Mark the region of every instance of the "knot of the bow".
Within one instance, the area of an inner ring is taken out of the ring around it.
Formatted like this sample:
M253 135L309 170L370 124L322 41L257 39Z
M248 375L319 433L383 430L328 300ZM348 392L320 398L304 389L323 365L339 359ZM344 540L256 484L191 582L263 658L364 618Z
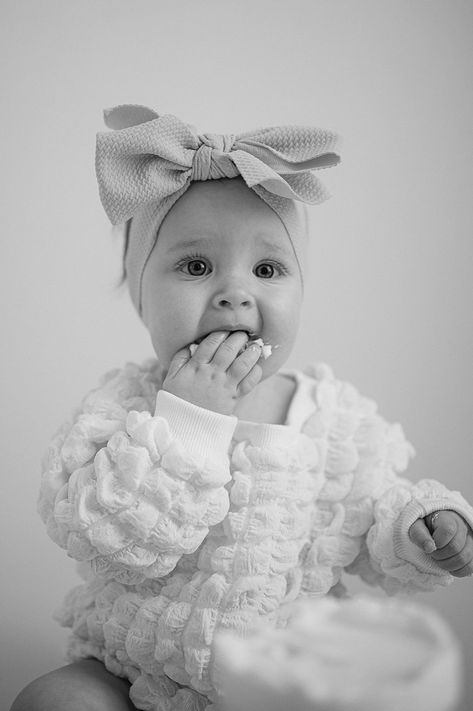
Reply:
M201 144L194 154L191 177L191 181L205 181L211 179L232 178L239 176L239 171L229 156L231 150L235 142L235 135L201 134L198 138Z

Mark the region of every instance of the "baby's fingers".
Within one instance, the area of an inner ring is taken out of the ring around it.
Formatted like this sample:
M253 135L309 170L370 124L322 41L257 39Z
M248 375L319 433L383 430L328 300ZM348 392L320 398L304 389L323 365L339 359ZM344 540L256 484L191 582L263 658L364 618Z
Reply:
M263 372L261 366L256 363L249 374L240 382L239 387L239 395L246 395L254 389L256 385L260 382Z
M450 557L441 559L436 559L437 564L444 570L449 572L456 577L461 577L473 574L473 538L470 536L460 552ZM431 557L435 558L435 554Z
M190 360L191 356L190 352L187 346L178 351L174 356L170 364L166 377L172 377L176 375L186 363Z
M431 554L439 567L457 577L463 577L473 574L473 536L469 527L460 515L453 511L443 510L428 515L426 520L438 549Z
M241 385L242 381L247 378L261 356L261 347L257 344L252 344L242 352L234 361L228 371L229 376L238 384Z
M412 542L428 554L434 553L432 552L436 550L436 545L423 519L419 518L411 525L409 531L409 537Z
M210 363L214 358L220 347L226 340L229 335L228 331L215 331L210 333L203 339L199 345L193 344L193 349L189 345L189 349L195 362L201 364Z
M434 540L438 550L444 553L443 557L448 557L458 552L462 549L466 542L467 528L466 524L460 516L456 512L448 510L441 510L428 517L429 525Z

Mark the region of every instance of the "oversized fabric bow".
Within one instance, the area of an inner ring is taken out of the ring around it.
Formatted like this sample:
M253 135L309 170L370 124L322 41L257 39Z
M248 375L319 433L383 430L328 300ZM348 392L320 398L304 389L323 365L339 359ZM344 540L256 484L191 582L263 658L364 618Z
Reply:
M139 208L185 190L194 181L242 176L249 188L260 186L275 195L312 204L321 202L329 196L323 185L310 171L334 166L340 161L335 149L339 141L336 134L322 129L303 126L285 126L265 128L236 135L197 134L193 128L171 114L159 115L151 109L136 105L121 105L104 112L105 124L114 131L97 133L96 168L101 200L107 214L114 225L134 216Z

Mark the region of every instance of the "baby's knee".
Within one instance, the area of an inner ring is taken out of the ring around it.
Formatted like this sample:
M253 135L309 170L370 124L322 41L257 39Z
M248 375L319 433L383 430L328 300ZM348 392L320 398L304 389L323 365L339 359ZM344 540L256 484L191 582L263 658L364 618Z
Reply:
M23 689L15 700L10 711L134 711L134 707L129 699L127 682L110 674L101 663L94 660L85 660L58 669L36 679Z
M34 680L23 689L13 703L11 711L58 711L62 709L66 711L77 711L81 708L88 711L98 711L98 707L89 704L87 687L78 688L74 678L64 674L61 668Z

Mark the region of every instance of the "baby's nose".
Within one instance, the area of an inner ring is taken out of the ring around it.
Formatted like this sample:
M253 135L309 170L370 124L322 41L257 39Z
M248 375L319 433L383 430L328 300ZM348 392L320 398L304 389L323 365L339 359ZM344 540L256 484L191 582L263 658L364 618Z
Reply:
M249 308L255 305L255 300L252 294L246 289L242 285L234 283L235 284L226 284L214 295L213 302L214 307L224 309L236 310L240 308Z

